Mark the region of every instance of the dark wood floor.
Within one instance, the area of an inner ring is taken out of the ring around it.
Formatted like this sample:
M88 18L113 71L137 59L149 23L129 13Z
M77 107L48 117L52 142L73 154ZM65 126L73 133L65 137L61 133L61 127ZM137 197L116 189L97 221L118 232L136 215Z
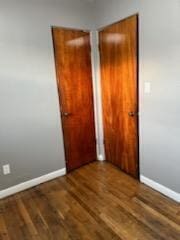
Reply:
M117 239L126 240L180 240L180 209L179 205L126 175L110 164L95 162L71 173L64 177L62 177L11 197L0 201L0 240L34 240L63 240L67 239L80 240L113 240Z

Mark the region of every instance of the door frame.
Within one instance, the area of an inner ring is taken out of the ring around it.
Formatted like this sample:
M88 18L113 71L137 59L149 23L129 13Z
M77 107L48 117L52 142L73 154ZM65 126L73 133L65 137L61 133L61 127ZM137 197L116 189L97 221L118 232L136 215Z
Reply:
M137 114L138 112L137 121L137 164L138 162L137 175L138 175L137 180L140 181L140 89L139 84L140 86L139 79L139 73L140 69L139 58L140 54L139 53L139 25L140 27L139 18L139 13L134 13L136 14L129 15L126 17L122 18L122 19L111 23L105 26L101 27L97 29L98 33L98 40L99 41L99 38L100 32L106 28L118 23L120 23L125 20L134 16L136 16L137 20L137 47L136 45L137 51L137 76L136 74L137 82ZM99 57L100 65L101 63L100 46L100 42L99 42L98 42L99 46ZM106 160L106 152L105 143L104 146L105 158ZM101 64L100 66L100 70L99 68L100 76L101 76ZM103 122L103 132L104 130L104 120ZM103 79L101 77L100 81ZM103 104L102 102L100 103ZM100 83L102 83L101 81ZM100 100L102 101L102 99ZM101 88L102 90L102 87ZM102 113L103 115L103 112Z
M56 87L58 95L59 109L59 114L61 126L62 131L62 135L63 139L62 138L64 153L65 160L66 172L69 173L70 171L68 167L67 154L67 152L64 139L65 137L64 129L63 125L62 116L61 96L59 86L59 84L57 72L57 64L55 56L55 44L53 32L53 29L56 28L67 30L78 31L89 34L90 51L92 47L91 42L91 35L90 37L91 31L89 30L77 28L65 27L61 26L51 25L51 37L52 41L53 55L54 67L56 78ZM93 112L94 118L93 116L94 122L95 137L96 137L96 126L95 111L94 96L93 79L92 59L91 55L90 54L91 65L92 81L92 96ZM97 159L97 151L96 138L95 138L96 152L96 161Z

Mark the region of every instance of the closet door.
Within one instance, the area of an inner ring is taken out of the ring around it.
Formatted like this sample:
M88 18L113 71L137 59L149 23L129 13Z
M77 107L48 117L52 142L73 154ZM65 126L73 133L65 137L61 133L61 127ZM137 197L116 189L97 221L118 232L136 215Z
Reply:
M118 167L125 172L137 178L138 176L138 77L138 62L137 51L138 41L137 16L133 16L105 28L99 33L100 43L100 57L101 67L102 89L103 115L106 159Z
M77 30L71 30L55 27L53 30L53 36L55 57L57 78L57 83L58 87L62 122L64 138L66 161L68 171L78 168L86 164L96 160L96 147L95 132L93 99L92 80L90 49L90 34Z

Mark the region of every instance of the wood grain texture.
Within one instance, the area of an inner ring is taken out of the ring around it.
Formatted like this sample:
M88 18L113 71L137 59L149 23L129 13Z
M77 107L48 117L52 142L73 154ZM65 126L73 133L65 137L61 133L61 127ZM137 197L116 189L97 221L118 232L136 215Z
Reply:
M180 206L176 203L157 192L149 188L122 172L117 168L107 162L106 163L94 162L72 172L65 176L38 186L29 190L0 201L0 239L3 240L113 240L180 240Z
M125 172L137 178L138 176L138 114L137 116L138 108L138 90L137 67L138 63L137 58L137 15L129 18L105 28L99 33L100 41L100 52L102 93L104 128L105 145L106 159L122 169ZM134 113L131 116L130 113Z
M93 102L92 77L91 68L90 45L90 38L89 34L82 31L62 29L63 28L53 28L53 34L55 58L56 65L57 79L59 92L60 104L64 137L65 152L68 171L72 170L90 162L96 160L96 147Z

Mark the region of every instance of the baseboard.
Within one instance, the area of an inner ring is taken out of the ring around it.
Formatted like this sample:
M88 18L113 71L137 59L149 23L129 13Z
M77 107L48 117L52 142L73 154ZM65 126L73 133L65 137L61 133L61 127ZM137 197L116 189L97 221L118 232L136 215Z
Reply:
M145 184L158 191L159 192L172 199L179 203L180 203L180 193L178 193L158 183L142 175L140 177L140 181Z
M103 155L101 154L99 154L98 157L98 161L105 161L105 159Z
M66 174L66 169L64 168L59 170L58 170L42 176L25 182L19 184L6 189L0 191L0 199L2 199L9 196L17 193L28 189L38 185L45 182L49 181L58 177L62 176Z

